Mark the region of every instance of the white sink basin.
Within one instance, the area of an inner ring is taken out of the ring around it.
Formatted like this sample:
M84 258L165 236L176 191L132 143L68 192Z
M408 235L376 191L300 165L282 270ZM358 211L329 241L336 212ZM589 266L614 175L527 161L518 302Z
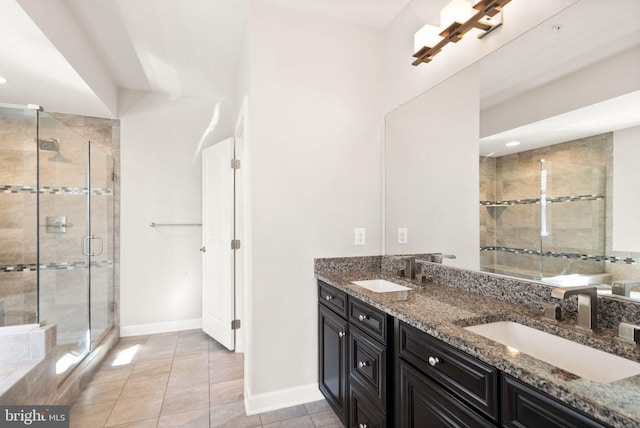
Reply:
M401 285L382 279L374 279L372 280L352 281L353 284L360 286L369 290L373 292L380 293L395 292L402 291L411 290L411 288Z
M511 352L521 352L583 378L602 383L611 383L632 376L640 374L640 364L624 358L589 347L574 342L515 322L507 321L497 322L467 327L465 329L507 346Z

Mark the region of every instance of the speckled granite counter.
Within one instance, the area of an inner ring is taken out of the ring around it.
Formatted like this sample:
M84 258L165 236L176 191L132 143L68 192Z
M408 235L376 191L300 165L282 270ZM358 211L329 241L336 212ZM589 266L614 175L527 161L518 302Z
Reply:
M431 282L421 283L392 275L390 271L381 268L386 262L375 256L343 259L316 259L315 274L317 278L473 356L589 415L613 427L640 427L640 375L607 384L603 384L578 377L524 354L509 352L505 346L465 330L465 326L505 320L514 321L596 348L640 362L640 353L636 347L614 339L615 331L605 325L596 335L576 329L572 321L557 322L542 318L535 306L527 306L510 302L508 297L486 296L444 283L441 276L433 276ZM381 278L412 287L411 291L386 293L374 293L351 283L350 281ZM533 293L543 301L550 301L550 287L543 287ZM448 275L456 276L456 272L466 272L459 269L453 269ZM424 266L426 268L447 269L441 266ZM488 281L495 276L487 275Z

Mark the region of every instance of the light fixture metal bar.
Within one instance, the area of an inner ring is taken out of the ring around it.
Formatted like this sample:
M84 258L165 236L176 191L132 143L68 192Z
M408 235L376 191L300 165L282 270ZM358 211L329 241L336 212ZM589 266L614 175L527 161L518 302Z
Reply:
M512 0L481 0L472 7L479 12L475 14L464 23L454 22L439 34L443 39L432 47L425 46L416 52L412 57L418 58L411 63L416 66L422 63L427 63L431 61L435 55L439 53L448 43L457 43L470 30L476 28L485 31L485 35L502 24L492 25L480 22L486 16L493 17L502 11L503 7Z

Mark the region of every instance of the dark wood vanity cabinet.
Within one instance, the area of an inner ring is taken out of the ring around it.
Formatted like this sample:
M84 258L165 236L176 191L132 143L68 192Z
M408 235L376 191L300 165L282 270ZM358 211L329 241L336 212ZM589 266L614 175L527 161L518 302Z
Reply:
M541 392L509 376L465 353L319 280L319 389L347 428L397 428L481 427L556 428L607 427Z
M320 281L319 282L319 380L320 390L345 426L357 428L389 428L393 419L390 413L393 401L393 318L387 314Z
M403 428L428 426L485 427L494 427L498 425L499 412L498 389L498 370L400 321L396 321L396 352L398 357L397 380L398 426Z

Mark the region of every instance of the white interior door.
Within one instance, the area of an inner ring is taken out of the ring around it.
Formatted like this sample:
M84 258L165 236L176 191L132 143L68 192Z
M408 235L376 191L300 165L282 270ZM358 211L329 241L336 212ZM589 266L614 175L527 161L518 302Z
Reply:
M235 349L235 330L231 327L234 316L235 295L234 254L231 244L234 237L234 170L231 165L231 161L234 157L234 139L230 138L203 150L203 196L203 243L202 254L203 260L202 315L203 331L230 350Z

